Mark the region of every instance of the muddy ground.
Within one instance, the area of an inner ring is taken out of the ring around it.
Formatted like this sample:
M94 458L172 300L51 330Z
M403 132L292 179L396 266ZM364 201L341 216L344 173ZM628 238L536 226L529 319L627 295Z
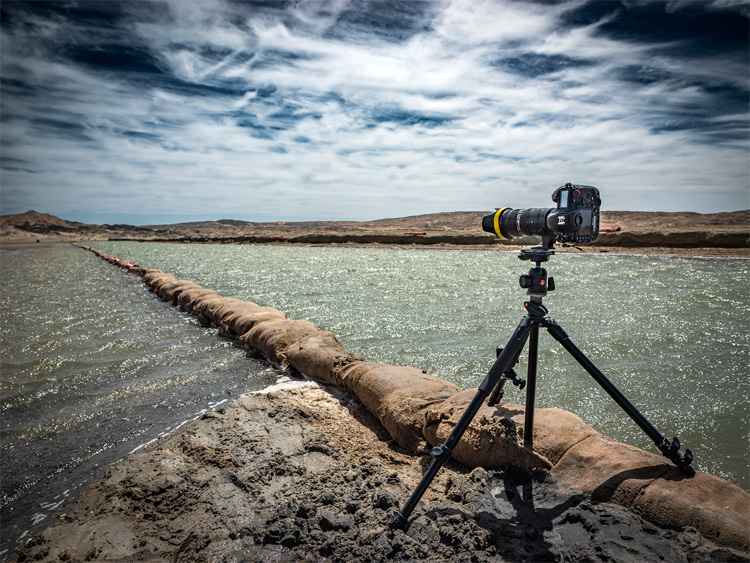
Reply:
M208 413L186 431L150 451L129 456L66 508L60 523L35 536L16 554L19 561L318 561L680 561L750 561L750 555L712 544L693 530L662 530L616 504L594 503L568 487L558 475L542 472L530 474L509 468L504 471L469 470L453 462L444 467L413 514L406 531L387 528L387 516L404 503L431 461L430 456L409 456L394 445L386 431L357 400L337 390L306 382L290 382L261 393L242 396L224 409Z

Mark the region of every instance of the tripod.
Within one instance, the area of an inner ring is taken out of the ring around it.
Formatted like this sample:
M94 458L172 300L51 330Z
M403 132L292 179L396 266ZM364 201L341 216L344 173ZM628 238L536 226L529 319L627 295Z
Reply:
M524 432L524 447L531 449L533 445L534 408L536 383L539 327L546 328L550 335L561 344L647 435L664 455L669 459L685 474L694 475L691 465L693 458L690 450L680 453L680 442L676 437L670 441L659 432L576 346L557 322L547 316L548 310L541 302L548 291L554 290L554 281L541 266L553 254L554 236L544 236L542 246L522 250L518 257L535 263L527 275L522 275L519 280L520 287L528 289L529 300L523 303L528 313L521 321L505 347L498 347L497 359L482 383L473 399L444 443L430 450L434 460L401 511L394 512L388 519L388 526L399 529L405 525L411 513L440 469L449 459L455 446L461 438L486 398L490 407L497 404L502 397L505 382L509 381L523 389L526 384L526 398ZM527 341L529 342L529 351L526 383L513 370Z

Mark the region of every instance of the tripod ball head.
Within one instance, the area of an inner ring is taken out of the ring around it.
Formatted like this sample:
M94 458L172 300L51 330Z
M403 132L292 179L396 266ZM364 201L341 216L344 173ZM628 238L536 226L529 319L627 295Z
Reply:
M547 270L538 266L530 269L528 274L520 275L519 282L520 287L527 290L527 294L535 296L542 297L546 295L548 291L552 291L555 287L553 278L547 276Z
M542 286L545 286L544 280L536 280L534 275L522 275L519 279L519 284L521 288L528 289L535 285L537 283ZM553 291L555 288L554 282L554 278L550 277L547 278L546 283L547 291Z

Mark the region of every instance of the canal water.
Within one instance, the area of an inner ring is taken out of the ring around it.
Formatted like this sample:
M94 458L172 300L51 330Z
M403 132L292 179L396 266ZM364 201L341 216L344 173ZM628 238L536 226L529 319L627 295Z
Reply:
M274 383L281 373L186 313L158 299L136 278L89 253L65 244L5 245L0 252L2 364L2 550L11 548L19 537L51 522L64 501L119 458L154 441L240 394ZM494 361L496 345L505 343L525 312L518 277L530 267L508 251L96 242L92 246L141 265L164 270L228 296L279 308L291 318L305 319L337 335L347 350L374 361L419 367L467 389L478 385ZM749 489L750 400L748 333L750 260L595 254L553 256L546 266L558 288L544 300L551 313L581 349L664 435L678 437L695 455L694 465ZM571 410L602 434L656 452L650 440L550 336L541 333L536 406ZM504 397L510 402L524 403L523 393L511 386ZM516 370L524 376L524 357Z

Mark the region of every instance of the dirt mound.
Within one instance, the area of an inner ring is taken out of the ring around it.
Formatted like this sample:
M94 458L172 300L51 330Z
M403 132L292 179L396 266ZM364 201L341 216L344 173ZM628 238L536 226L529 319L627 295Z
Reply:
M703 214L692 212L627 212L623 211L613 212L602 212L601 217L602 227L619 226L627 230L642 231L647 230L654 231L694 231L709 230L714 227L718 227L728 230L740 230L744 232L750 231L750 209L741 211L709 214Z
M452 462L439 475L414 514L415 518L406 531L388 529L385 523L390 513L402 504L422 475L429 458L416 458L402 453L368 411L348 395L309 382L294 386L278 386L266 393L244 396L218 412L208 413L184 434L150 452L135 454L109 470L107 477L74 502L60 523L33 538L18 554L18 561L259 561L391 561L414 560L437 561L603 560L620 561L651 560L674 561L749 560L741 553L712 544L690 530L680 533L659 529L619 506L588 501L547 472L468 470Z

